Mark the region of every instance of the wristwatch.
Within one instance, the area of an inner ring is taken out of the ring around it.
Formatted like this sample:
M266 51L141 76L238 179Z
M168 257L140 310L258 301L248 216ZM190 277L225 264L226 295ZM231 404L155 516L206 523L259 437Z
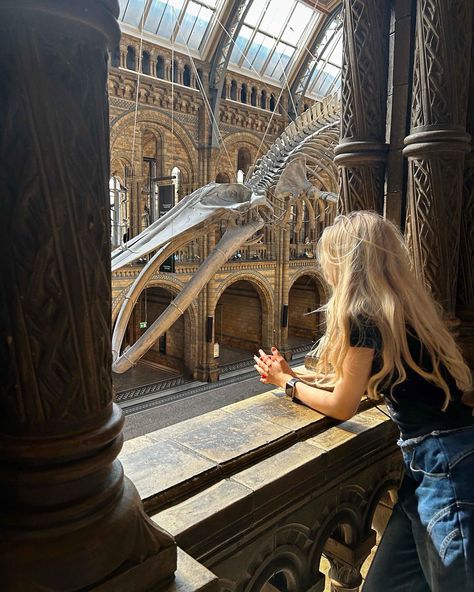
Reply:
M285 394L291 398L292 400L296 400L295 391L295 384L302 381L298 378L294 377L287 381L287 382L285 386Z

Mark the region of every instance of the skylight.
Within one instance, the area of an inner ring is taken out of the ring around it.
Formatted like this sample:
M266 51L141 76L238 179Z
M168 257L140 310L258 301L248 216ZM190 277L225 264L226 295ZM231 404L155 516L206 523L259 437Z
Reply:
M210 29L210 24L217 6L218 0L119 0L120 8L120 21L141 30L141 20L143 14L144 22L143 27L144 31L158 36L171 43L175 42L195 50L199 50L206 39Z
M342 52L342 28L336 19L335 19L328 28L325 34L326 42L323 47L308 87L308 94L316 97L320 99L328 95L339 91L341 82Z
M298 51L297 48L302 46L307 39L310 31L314 28L321 15L318 11L297 0L291 0L284 2L280 0L254 0L246 16L231 57L231 64L248 69L273 79L283 82Z

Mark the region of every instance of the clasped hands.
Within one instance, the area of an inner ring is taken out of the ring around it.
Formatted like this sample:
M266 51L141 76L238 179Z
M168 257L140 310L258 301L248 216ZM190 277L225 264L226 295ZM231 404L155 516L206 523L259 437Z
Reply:
M266 354L261 348L259 351L260 357L255 355L254 359L256 363L254 366L257 371L260 375L260 381L265 384L272 384L281 388L284 388L289 379L296 376L285 359L277 349L276 347L271 347L271 354Z

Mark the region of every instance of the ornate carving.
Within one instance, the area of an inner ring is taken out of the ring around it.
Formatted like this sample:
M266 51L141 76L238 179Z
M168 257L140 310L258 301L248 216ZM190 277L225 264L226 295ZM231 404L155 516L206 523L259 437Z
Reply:
M118 592L129 590L130 569L134 572L136 592L148 590L173 574L176 567L176 548L172 538L146 518L136 488L125 478L117 456L122 444L122 412L112 403L110 329L111 304L108 163L107 47L118 43L118 4L113 0L83 0L80 4L51 1L6 0L0 4L0 98L0 229L3 237L0 363L5 372L0 389L0 532L2 588L9 591L80 590L105 586Z
M471 42L471 32L472 2L465 0L417 0L417 25L413 79L412 132L417 128L446 124L456 125L465 128L465 121L467 97L466 73L469 69L469 50Z
M368 166L363 166L341 167L340 174L340 180L341 188L339 204L339 209L341 213L356 210L367 210L382 211L385 168L384 163Z
M456 302L456 287L459 252L459 236L461 225L462 189L464 153L470 150L469 135L465 133L467 104L468 80L465 73L470 56L473 7L471 2L457 0L453 3L446 0L417 0L417 24L413 80L412 123L411 134L405 140L406 147L404 153L409 159L408 203L406 232L408 243L413 253L415 270L431 288L450 316L454 315Z
M458 158L445 159L434 156L410 161L410 187L407 217L407 240L412 250L415 271L433 291L435 296L448 311L454 312L454 292L452 288L456 283L457 258L459 242L458 231L461 211L456 202L461 191L462 169L462 161ZM444 236L444 245L439 239Z
M341 140L348 138L373 138L383 142L385 135L385 125L388 49L388 28L390 9L388 2L377 0L344 0L345 14L343 44L343 56L341 89L342 103L341 128Z
M341 169L341 199L340 210L347 211L354 209L374 209L381 212L383 207L383 185L387 147L385 143L385 131L388 61L388 28L390 13L388 1L364 0L344 0L345 11L343 43L343 60L341 76L341 128L340 143L335 150L336 156L334 160Z

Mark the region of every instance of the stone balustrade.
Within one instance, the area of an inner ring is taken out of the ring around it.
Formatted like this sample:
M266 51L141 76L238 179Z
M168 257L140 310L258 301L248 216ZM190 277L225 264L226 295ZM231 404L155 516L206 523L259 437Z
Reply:
M320 571L320 560L323 553L330 561L333 590L357 590L361 581L360 567L375 543L375 533L372 527L374 514L383 495L397 487L401 477L401 461L396 444L396 428L380 409L364 404L355 417L345 422L337 422L301 405L295 404L275 390L126 442L120 458L126 470L139 490L146 511L152 518L174 535L180 548L219 577L220 589L225 592L263 592L277 581L286 582L287 589L296 592L323 592L326 578Z

